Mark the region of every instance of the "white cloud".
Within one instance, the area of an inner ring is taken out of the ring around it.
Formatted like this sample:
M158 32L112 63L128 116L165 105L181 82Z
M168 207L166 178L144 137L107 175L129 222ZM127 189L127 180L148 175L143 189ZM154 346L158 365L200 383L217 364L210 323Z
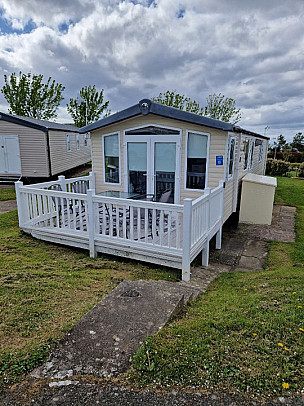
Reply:
M36 0L0 0L4 15L13 25L25 26L31 20L38 27L29 33L18 33L2 35L0 53L0 73L22 70L51 76L66 86L65 98L74 97L82 86L92 84L105 89L105 95L110 101L112 111L120 110L136 102L143 97L150 97L169 89L175 89L203 103L209 93L220 93L236 99L243 112L242 125L257 128L269 125L303 129L303 63L304 59L303 18L304 2L294 0L271 0L264 2L233 0L189 0L185 1L169 0L157 0L149 7L150 1L81 0L73 1L47 0L42 4ZM58 29L60 24L74 22L64 32Z

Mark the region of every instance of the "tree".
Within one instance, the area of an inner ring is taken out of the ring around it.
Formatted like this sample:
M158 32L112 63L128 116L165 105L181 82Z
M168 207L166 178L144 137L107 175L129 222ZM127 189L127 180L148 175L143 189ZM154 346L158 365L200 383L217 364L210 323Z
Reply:
M280 135L279 135L277 139L278 151L284 151L288 145L286 140L285 138L282 134Z
M151 98L156 102L181 109L190 112L212 118L221 120L227 122L233 122L235 125L241 118L241 114L240 109L236 109L236 103L234 99L226 97L220 93L219 95L213 94L208 96L207 101L207 105L204 107L200 107L200 104L196 101L182 95L181 95L174 90L172 91L166 91L165 93L161 93L156 97Z
M292 148L294 148L301 152L303 152L304 150L304 135L300 132L298 132L294 137L292 143L290 144Z
M236 109L236 101L232 98L226 97L220 93L218 95L214 94L208 96L207 100L207 104L204 110L204 115L211 118L218 119L225 122L231 122L235 124L241 120L241 114L240 109Z
M76 126L82 127L93 122L98 120L104 111L105 111L104 117L110 114L110 110L107 110L109 104L109 100L103 103L104 99L103 93L105 89L102 89L99 93L96 89L94 84L93 86L86 86L81 89L79 93L80 95L80 101L77 96L77 99L70 98L69 104L67 104L67 109L69 113L72 117Z
M10 76L4 75L5 84L2 88L1 91L9 105L9 113L22 116L33 117L39 119L46 119L57 118L57 113L56 112L60 103L63 99L62 94L65 88L62 84L56 83L50 76L46 82L47 83L43 83L43 74L38 75L29 73L27 74L20 72L18 78L14 72Z
M169 90L164 93L158 93L160 94L156 97L152 97L152 101L153 100L158 103L173 107L190 112L201 115L203 114L203 108L200 107L199 103L194 100L192 101L191 99L177 93L176 90L170 91Z

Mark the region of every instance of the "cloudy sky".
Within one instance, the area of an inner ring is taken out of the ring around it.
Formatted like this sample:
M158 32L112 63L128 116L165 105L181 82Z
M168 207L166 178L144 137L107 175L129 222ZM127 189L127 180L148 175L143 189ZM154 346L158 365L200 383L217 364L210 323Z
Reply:
M0 0L0 86L2 87L4 74L23 72L41 73L46 77L50 76L65 86L64 100L58 114L58 121L63 122L71 121L65 106L70 97L76 97L82 86L93 84L99 89L104 88L112 112L126 108L142 99L157 96L160 92L174 89L204 105L207 95L218 92L235 99L243 114L240 126L265 134L273 137L282 133L290 141L296 132L304 130L304 0L124 0ZM0 100L0 111L7 111L8 107L1 93Z

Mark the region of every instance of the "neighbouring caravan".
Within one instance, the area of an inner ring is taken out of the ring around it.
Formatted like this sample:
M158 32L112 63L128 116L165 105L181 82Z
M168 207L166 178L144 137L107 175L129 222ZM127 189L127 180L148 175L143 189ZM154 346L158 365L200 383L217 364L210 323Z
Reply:
M0 113L0 177L5 178L27 177L30 178L47 178L91 161L91 154L90 141L87 134L79 134L79 130L76 126L56 123L44 120L40 120L28 117L22 117L4 113Z

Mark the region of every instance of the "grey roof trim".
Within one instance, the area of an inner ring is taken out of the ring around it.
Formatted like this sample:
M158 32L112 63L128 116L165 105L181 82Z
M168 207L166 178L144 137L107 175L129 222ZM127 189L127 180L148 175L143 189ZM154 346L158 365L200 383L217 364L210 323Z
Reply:
M257 137L268 140L270 140L270 137L265 136L245 129L238 126L234 126L234 132L239 133L241 133L254 136Z
M117 113L107 117L80 129L80 133L88 132L100 128L140 115L148 115L149 113L169 118L196 124L203 125L208 127L220 129L226 131L233 131L233 126L232 124L209 118L177 109L178 108L171 107L154 102L149 99L142 99L139 103Z
M43 131L45 132L49 130L62 130L68 132L79 132L78 127L71 125L56 123L45 120L41 120L29 117L17 116L5 113L0 112L0 120L2 120L25 126Z
M148 115L149 113L194 124L202 125L207 127L219 129L225 131L230 131L247 134L270 140L269 138L260 134L249 131L229 123L184 111L176 108L157 103L148 99L142 99L139 103L119 112L91 124L80 129L80 133L84 133L108 126L139 115Z

